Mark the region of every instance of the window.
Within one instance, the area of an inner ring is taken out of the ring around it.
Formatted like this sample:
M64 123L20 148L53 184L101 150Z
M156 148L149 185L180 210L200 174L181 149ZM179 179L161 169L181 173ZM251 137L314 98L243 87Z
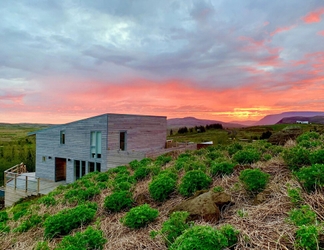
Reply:
M60 131L60 144L65 144L65 130L61 130L63 131Z
M46 156L43 156L42 158L42 162L46 162Z
M96 171L101 172L101 163L95 162L97 163L91 162L88 163L89 169L89 174L90 172L94 172Z
M74 162L75 176L75 180L76 180L87 174L86 169L86 163L85 161L75 160Z
M120 150L125 151L126 149L126 139L127 133L126 131L122 131L121 133L120 131Z
M101 158L101 132L97 131L93 131L95 132L91 132L90 144L91 158Z

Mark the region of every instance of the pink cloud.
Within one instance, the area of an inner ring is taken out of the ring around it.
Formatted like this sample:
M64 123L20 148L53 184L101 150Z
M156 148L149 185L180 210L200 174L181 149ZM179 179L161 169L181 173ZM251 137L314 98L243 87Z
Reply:
M317 36L318 35L324 36L324 30L317 32Z
M306 23L311 23L320 22L321 20L321 15L324 14L324 8L321 8L319 9L309 13L301 19Z
M291 25L293 26L281 27L277 28L276 30L270 33L270 36L273 36L279 33L280 33L291 30L292 29L296 27L295 25Z

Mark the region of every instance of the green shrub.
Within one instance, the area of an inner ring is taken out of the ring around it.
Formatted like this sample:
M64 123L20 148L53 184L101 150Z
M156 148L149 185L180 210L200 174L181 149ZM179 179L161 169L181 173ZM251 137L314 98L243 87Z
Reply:
M210 172L212 176L221 175L228 175L232 173L233 173L235 165L235 164L228 162L224 161L226 162L213 162L211 163Z
M96 212L95 205L89 204L91 205L80 205L74 208L61 210L60 212L47 218L44 223L45 230L44 231L44 235L46 238L50 238L54 237L58 235L65 235L75 228L76 228L83 224L86 224L93 220Z
M34 250L50 250L49 245L48 247L48 242L46 241L39 241L41 242L37 242L36 246L32 249Z
M68 203L81 202L88 200L92 198L100 193L100 189L99 188L95 186L93 186L86 188L82 187L74 189L72 189L66 192L64 196L65 201L70 202Z
M97 175L96 179L95 177L96 182L104 182L108 181L109 177L108 173L106 172L99 172Z
M98 181L97 186L100 190L107 189L108 187L108 182L99 182Z
M298 146L303 147L307 149L315 148L321 145L322 144L321 141L315 140L310 141L305 140L301 141L299 144L298 142Z
M266 186L268 182L270 175L264 172L263 172L259 169L246 169L242 171L241 170L239 177L239 178L243 183L246 189L247 190L251 192L259 192L263 190Z
M164 222L163 222L161 231L159 232L164 236L164 240L169 247L175 240L178 237L187 229L188 229L190 224L187 223L187 219L189 215L189 213L185 211L176 211L171 214L169 219Z
M307 141L319 139L320 135L316 132L306 132L297 137L297 140L296 138L297 143L299 143L303 141Z
M155 161L155 164L159 166L163 166L165 165L172 160L172 157L167 155L161 155L157 157Z
M240 164L250 164L259 161L261 156L259 152L255 149L250 148L248 149L244 149L237 152L233 155L233 159L234 161L239 163Z
M309 226L303 225L296 231L296 237L295 246L298 248L307 250L311 250L320 249L318 243L318 235L319 235L317 226L311 225Z
M118 173L123 174L121 173L128 174L129 174L128 167L126 166L118 166L114 168L110 168L107 172L107 174L111 174Z
M145 205L138 206L133 208L128 212L126 214L121 220L122 223L126 226L130 228L134 228L134 229L143 227L147 225L148 223L153 221L158 217L159 213L157 209L155 209L151 208L148 204L143 204Z
M147 167L140 167L136 169L134 173L134 178L137 180L142 180L146 178L150 173L150 169Z
M200 170L194 170L186 173L182 179L179 189L180 194L187 197L191 196L192 194L199 190L206 189L208 188L212 181L212 179L203 172Z
M0 211L0 222L7 222L5 221L9 220L8 213L5 211Z
M186 167L186 165L190 164L191 160L188 159L190 158L179 158L175 161L175 165L174 166L176 170L180 170Z
M212 190L214 191L212 192L218 193L219 192L223 192L224 190L224 188L220 186L215 186Z
M301 192L300 188L288 188L287 192L291 202L296 206L299 206L302 202Z
M308 225L315 224L316 222L316 214L308 205L304 205L299 208L291 210L289 213L289 220L292 222L297 226Z
M173 170L169 168L166 170L159 171L161 172L156 176L153 178L158 178L162 176L167 176L172 179L176 181L177 181L178 177L178 175L172 171Z
M141 166L141 163L136 159L132 161L129 163L131 169L134 170L135 170Z
M29 212L29 207L33 204L30 202L24 202L20 203L16 204L11 211L13 214L13 219L16 221L22 217L28 214Z
M195 161L191 161L184 165L185 172L188 172L194 170L200 170L204 172L206 172L206 164L202 163L204 162Z
M90 226L83 232L79 232L77 233L73 236L69 235L64 237L59 245L56 249L59 250L79 250L98 249L103 249L104 244L108 241L104 238L103 233L101 230L97 230Z
M272 158L271 154L264 154L263 157L264 161L268 161Z
M120 191L114 193L109 196L106 197L104 202L104 206L108 211L117 212L122 211L120 210L132 207L134 201L132 195L132 193L127 191Z
M324 185L324 164L316 164L309 167L304 167L298 170L295 174L300 183L301 183L308 192L313 191L318 187L323 187Z
M185 230L183 234L179 236L169 248L171 250L193 250L191 249L200 250L221 250L225 249L228 245L228 241L226 237L219 231L215 229L210 226L205 226L197 225Z
M320 149L315 151L314 151L310 153L310 162L313 164L324 164L324 149Z
M284 150L282 156L284 160L288 167L292 170L298 170L300 167L309 165L311 164L310 159L310 151L304 148L296 146L297 147L294 147Z
M149 185L149 191L152 198L156 201L162 202L167 199L170 194L176 189L176 181L172 178L165 174L160 176L159 176L152 181Z
M228 247L230 247L234 246L237 242L238 240L239 230L235 229L232 225L228 224L225 224L218 230L227 238L228 242Z
M54 197L50 195L48 195L41 197L38 201L38 203L43 204L47 207L56 205L57 203Z
M114 191L114 192L123 191L128 191L132 188L133 184L129 182L125 181L121 181L123 182L115 182L113 183Z
M9 233L10 231L10 227L6 225L6 222L0 222L0 233Z
M232 156L239 151L243 149L243 146L241 144L237 143L232 143L228 148L228 152L230 156Z
M38 225L43 222L43 217L38 215L32 215L24 221L17 227L12 231L17 232L25 232L29 230L29 229Z
M210 152L206 155L207 157L208 158L212 160L216 160L217 158L221 158L223 157L223 153L219 151L215 151L217 150Z

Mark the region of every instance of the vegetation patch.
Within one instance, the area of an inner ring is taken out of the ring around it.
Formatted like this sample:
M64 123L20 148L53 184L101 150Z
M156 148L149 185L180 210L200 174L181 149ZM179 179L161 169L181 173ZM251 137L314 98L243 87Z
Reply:
M162 174L164 175L157 176L149 185L149 191L152 198L157 201L161 202L165 201L168 197L176 188L176 180L175 180L171 177L170 177L166 174Z
M78 227L83 224L86 224L93 220L97 209L96 204L90 204L88 205L80 205L74 208L70 209L65 209L59 212L58 213L47 218L44 223L45 230L44 231L44 236L47 238L51 238L55 237L59 235L64 235L68 234L72 230Z
M320 188L324 186L324 164L316 164L309 167L304 167L298 170L295 174L297 177L299 181L308 192L314 191L318 186Z
M243 183L247 191L253 192L254 193L258 193L265 189L266 186L268 182L270 175L264 172L259 169L246 169L242 171L241 170L239 177L239 178Z
M122 223L127 227L135 229L140 228L145 226L149 223L153 221L158 217L159 213L157 209L155 209L151 208L148 204L143 204L145 205L138 206L133 208L128 212L126 214L121 220Z
M186 173L182 179L179 187L179 191L181 195L188 197L194 194L196 191L206 189L211 185L212 179L206 174L203 171L199 170L194 170Z
M131 192L127 191L118 191L120 192L116 192L105 198L104 205L105 209L112 212L118 212L124 209L132 207L132 206L134 202L133 197Z

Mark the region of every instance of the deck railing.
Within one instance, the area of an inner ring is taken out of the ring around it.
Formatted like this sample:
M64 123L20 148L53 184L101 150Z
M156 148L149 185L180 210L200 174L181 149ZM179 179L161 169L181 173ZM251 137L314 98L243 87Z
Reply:
M23 190L26 192L35 192L39 193L40 187L40 179L36 177L30 176L27 175L27 170L26 166L22 163L20 163L11 168L7 169L4 173L4 185L9 187L13 187L16 191L16 189Z

